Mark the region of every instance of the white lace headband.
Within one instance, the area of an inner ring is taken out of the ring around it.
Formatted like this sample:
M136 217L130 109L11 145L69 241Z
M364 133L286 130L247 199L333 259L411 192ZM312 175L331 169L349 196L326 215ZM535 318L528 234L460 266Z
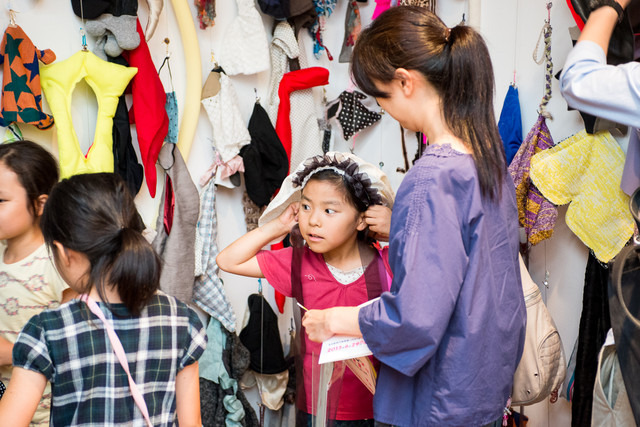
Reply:
M322 166L310 172L303 180L300 187L304 188L311 177L316 174L322 171L329 170L331 170L338 174L342 176L343 176L347 175L345 171L334 166Z

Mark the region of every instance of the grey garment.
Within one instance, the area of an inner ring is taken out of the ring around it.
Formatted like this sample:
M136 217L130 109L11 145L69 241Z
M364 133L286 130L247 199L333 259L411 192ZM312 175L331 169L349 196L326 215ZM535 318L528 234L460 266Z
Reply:
M88 34L97 37L108 36L109 40L105 46L105 52L110 56L116 56L124 50L132 50L138 47L140 43L140 37L137 31L136 24L136 15L128 15L114 16L110 14L102 14L97 19L87 21L85 26Z
M199 213L199 195L196 187L192 180L186 165L178 148L175 144L165 144L159 153L158 162L171 179L174 193L175 204L171 232L167 234L163 224L166 187L163 191L156 226L157 235L151 244L162 259L163 264L160 285L162 290L186 303L192 302L195 273L195 239L196 229Z

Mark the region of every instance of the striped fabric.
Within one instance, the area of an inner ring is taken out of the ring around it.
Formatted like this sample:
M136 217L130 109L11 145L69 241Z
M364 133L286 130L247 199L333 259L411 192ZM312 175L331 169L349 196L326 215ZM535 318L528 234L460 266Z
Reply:
M132 397L126 374L116 358L102 322L79 300L74 300L53 310L47 310L33 317L21 332L14 347L14 365L41 373L52 383L51 426L92 426L99 425L122 426L144 426L145 422ZM172 426L176 421L175 379L178 372L199 359L206 345L206 332L195 312L175 298L159 292L144 309L139 317L130 316L123 304L112 304L113 313L102 302L98 303L107 318L113 325L126 353L131 373L145 399L153 426Z

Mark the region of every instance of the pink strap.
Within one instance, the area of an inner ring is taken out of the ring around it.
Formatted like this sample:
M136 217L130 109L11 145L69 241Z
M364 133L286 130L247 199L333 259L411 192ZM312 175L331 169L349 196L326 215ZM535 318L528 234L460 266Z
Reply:
M391 270L387 260L383 255L382 250L378 250L378 251L383 262L385 267L386 276L387 280L385 285L387 285L383 287L383 292L386 291L390 291L390 289L392 282L392 277L390 273Z
M117 358L127 375L130 389L135 402L145 419L149 427L153 427L151 422L146 404L142 395L134 381L130 373L129 367L123 347L115 331L112 326L107 320L97 304L88 294L81 294L80 300L84 301L92 312L103 322L112 346L114 352Z

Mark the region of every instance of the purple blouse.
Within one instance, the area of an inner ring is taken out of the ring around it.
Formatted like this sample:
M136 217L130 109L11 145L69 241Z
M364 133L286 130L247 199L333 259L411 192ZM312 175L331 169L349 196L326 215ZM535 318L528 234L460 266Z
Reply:
M377 421L400 426L484 425L499 418L510 394L515 370L520 359L524 343L526 315L518 261L518 218L514 187L506 168L499 203L482 198L475 166L471 155L460 153L446 145L428 147L423 156L407 174L398 191L392 215L389 259L394 275L391 292L384 293L380 300L360 310L359 323L365 341L382 364L374 400L374 416Z

